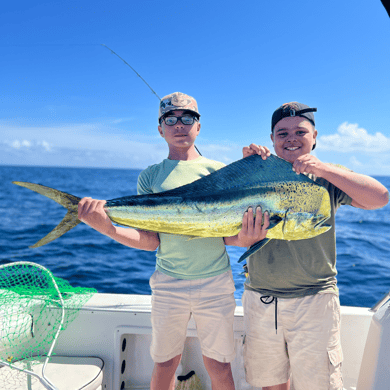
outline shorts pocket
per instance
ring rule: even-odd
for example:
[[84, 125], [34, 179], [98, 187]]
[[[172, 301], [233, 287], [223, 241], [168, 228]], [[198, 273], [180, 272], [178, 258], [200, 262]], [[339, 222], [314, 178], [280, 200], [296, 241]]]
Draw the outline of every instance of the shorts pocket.
[[329, 373], [330, 383], [329, 390], [343, 390], [343, 385], [342, 374], [341, 370], [343, 359], [343, 355], [341, 345], [338, 345], [328, 350], [329, 364]]

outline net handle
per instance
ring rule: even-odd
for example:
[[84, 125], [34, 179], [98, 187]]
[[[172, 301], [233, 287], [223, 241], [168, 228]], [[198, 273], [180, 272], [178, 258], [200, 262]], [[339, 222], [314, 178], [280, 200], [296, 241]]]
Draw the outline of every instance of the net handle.
[[[64, 322], [65, 314], [64, 303], [62, 295], [60, 291], [52, 273], [48, 269], [41, 265], [31, 262], [22, 261], [20, 262], [16, 262], [5, 264], [0, 266], [0, 269], [5, 268], [12, 266], [19, 265], [27, 265], [41, 269], [49, 275], [51, 279], [58, 294], [61, 304], [61, 319], [60, 324], [57, 330], [54, 338], [42, 368], [42, 379], [36, 374], [31, 371], [27, 370], [23, 370], [13, 366], [5, 362], [2, 363], [12, 368], [16, 368], [20, 371], [26, 372], [38, 378], [42, 383], [46, 387], [52, 390], [58, 390], [49, 380], [45, 375], [45, 370], [48, 362], [52, 354], [53, 350], [58, 338]], [[51, 387], [47, 387], [48, 385]]]

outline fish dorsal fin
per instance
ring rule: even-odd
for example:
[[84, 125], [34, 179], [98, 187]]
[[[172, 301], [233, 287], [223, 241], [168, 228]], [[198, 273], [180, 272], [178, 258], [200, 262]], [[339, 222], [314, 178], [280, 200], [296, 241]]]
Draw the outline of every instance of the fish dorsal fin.
[[297, 175], [292, 169], [292, 164], [274, 155], [269, 156], [265, 161], [258, 155], [254, 155], [249, 157], [239, 160], [208, 175], [189, 184], [164, 192], [164, 195], [178, 196], [190, 194], [193, 195], [198, 193], [201, 194], [212, 190], [213, 192], [226, 191], [235, 188], [245, 189], [247, 187], [252, 187], [256, 183], [260, 183], [265, 186], [268, 183], [288, 181], [291, 182], [314, 182], [306, 176], [301, 174]]

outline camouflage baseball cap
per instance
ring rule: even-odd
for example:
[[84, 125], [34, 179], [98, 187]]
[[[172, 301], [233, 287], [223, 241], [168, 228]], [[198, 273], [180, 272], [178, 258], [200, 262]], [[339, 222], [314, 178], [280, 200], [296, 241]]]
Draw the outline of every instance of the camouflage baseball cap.
[[194, 113], [200, 117], [200, 114], [199, 114], [196, 100], [192, 97], [183, 93], [179, 92], [175, 92], [164, 97], [160, 101], [159, 110], [159, 114], [158, 119], [160, 120], [162, 116], [171, 111], [178, 110], [186, 110], [190, 111]]

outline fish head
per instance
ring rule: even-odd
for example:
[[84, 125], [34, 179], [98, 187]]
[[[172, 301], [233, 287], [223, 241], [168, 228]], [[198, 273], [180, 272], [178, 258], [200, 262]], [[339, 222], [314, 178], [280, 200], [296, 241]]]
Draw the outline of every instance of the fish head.
[[295, 191], [284, 192], [288, 195], [280, 200], [278, 207], [278, 215], [282, 220], [273, 228], [268, 231], [267, 238], [272, 238], [286, 240], [298, 240], [312, 238], [324, 233], [328, 231], [332, 227], [325, 222], [331, 217], [331, 210], [329, 193], [325, 188], [319, 185], [313, 185], [310, 183], [295, 188]]
[[268, 238], [287, 240], [298, 240], [312, 238], [324, 233], [328, 231], [331, 227], [330, 225], [326, 224], [328, 217], [322, 214], [313, 215], [309, 213], [289, 213], [287, 212], [282, 219], [282, 221], [268, 232], [267, 237]]

